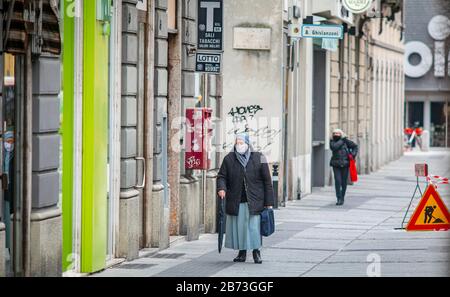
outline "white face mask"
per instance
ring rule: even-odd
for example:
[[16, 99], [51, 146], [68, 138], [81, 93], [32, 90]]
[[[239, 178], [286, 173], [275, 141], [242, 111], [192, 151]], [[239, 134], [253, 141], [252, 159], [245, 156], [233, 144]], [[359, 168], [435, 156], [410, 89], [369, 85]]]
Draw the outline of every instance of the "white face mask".
[[244, 154], [248, 149], [248, 144], [244, 143], [245, 144], [237, 144], [235, 145], [236, 151], [240, 154]]
[[6, 151], [11, 152], [13, 149], [13, 144], [6, 142], [4, 143], [5, 149]]

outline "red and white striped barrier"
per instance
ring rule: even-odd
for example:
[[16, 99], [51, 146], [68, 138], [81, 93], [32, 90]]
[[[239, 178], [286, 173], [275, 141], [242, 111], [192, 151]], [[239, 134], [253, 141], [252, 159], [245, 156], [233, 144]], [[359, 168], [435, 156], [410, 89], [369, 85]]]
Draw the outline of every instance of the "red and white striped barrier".
[[436, 189], [438, 184], [449, 184], [449, 180], [448, 178], [430, 174], [430, 175], [427, 176], [427, 182], [434, 185]]

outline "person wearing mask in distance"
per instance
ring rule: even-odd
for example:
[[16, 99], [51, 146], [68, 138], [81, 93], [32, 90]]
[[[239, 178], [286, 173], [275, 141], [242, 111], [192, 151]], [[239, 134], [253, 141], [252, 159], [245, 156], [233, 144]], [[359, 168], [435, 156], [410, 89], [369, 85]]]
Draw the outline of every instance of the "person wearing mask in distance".
[[13, 178], [14, 176], [13, 172], [14, 152], [14, 131], [8, 131], [4, 134], [3, 167], [3, 173], [6, 174], [7, 180], [7, 187], [4, 192], [4, 211], [3, 215], [7, 233], [6, 240], [6, 245], [7, 251], [10, 255], [11, 247], [11, 241], [10, 243], [11, 235], [11, 214], [13, 213], [13, 209], [12, 205], [13, 201], [13, 186], [14, 182]]
[[336, 205], [343, 205], [344, 203], [347, 186], [347, 183], [349, 175], [349, 168], [350, 164], [349, 155], [350, 153], [355, 159], [358, 153], [358, 145], [353, 142], [347, 138], [344, 132], [340, 129], [335, 129], [332, 133], [332, 138], [330, 142], [330, 148], [332, 152], [332, 156], [330, 161], [330, 165], [333, 169], [337, 201]]
[[225, 199], [226, 225], [226, 230], [225, 247], [240, 251], [233, 262], [246, 262], [247, 250], [252, 250], [254, 262], [258, 264], [262, 263], [260, 249], [262, 245], [262, 239], [260, 229], [260, 213], [266, 208], [272, 208], [274, 201], [274, 197], [271, 177], [269, 167], [266, 158], [262, 153], [253, 151], [248, 134], [245, 133], [236, 135], [235, 144], [233, 150], [225, 156], [220, 168], [217, 179], [217, 193], [221, 199]]

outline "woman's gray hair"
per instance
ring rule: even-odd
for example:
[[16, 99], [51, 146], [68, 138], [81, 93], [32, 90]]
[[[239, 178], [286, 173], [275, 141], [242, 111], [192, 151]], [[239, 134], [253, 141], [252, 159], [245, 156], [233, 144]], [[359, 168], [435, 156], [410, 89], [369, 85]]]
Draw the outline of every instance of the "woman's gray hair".
[[332, 134], [336, 134], [337, 133], [341, 134], [342, 138], [343, 136], [344, 138], [345, 134], [342, 129], [336, 128], [338, 129], [334, 129], [332, 132]]

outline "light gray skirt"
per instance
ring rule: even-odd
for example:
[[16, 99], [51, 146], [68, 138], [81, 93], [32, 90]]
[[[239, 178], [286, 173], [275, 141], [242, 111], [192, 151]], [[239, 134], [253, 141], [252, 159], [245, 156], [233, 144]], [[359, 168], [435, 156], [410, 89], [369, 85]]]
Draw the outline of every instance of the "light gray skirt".
[[248, 250], [259, 249], [262, 244], [262, 240], [260, 232], [260, 215], [250, 215], [248, 205], [248, 203], [240, 203], [238, 216], [227, 215], [226, 222], [226, 228], [225, 247], [236, 250]]

